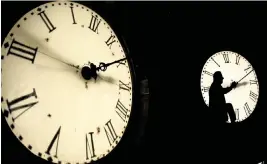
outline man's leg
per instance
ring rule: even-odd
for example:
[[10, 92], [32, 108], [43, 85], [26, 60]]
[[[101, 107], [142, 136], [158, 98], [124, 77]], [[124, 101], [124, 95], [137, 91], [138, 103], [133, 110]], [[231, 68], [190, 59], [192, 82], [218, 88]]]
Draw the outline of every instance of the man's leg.
[[231, 122], [232, 123], [234, 123], [236, 119], [236, 117], [233, 107], [231, 103], [228, 103], [226, 104], [227, 112], [229, 115]]

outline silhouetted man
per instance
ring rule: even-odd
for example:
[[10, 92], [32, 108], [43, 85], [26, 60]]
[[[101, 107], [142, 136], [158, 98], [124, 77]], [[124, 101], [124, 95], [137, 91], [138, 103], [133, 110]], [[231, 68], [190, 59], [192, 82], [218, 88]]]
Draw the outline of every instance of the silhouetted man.
[[233, 123], [234, 123], [236, 119], [236, 118], [232, 104], [228, 103], [226, 103], [224, 95], [231, 91], [232, 89], [236, 87], [237, 83], [235, 82], [232, 83], [230, 87], [224, 88], [220, 85], [223, 83], [223, 79], [224, 79], [220, 71], [218, 71], [214, 73], [213, 78], [213, 82], [210, 87], [209, 92], [209, 106], [214, 114], [216, 114], [216, 118], [215, 116], [216, 121], [223, 123], [225, 123], [228, 119], [227, 113], [228, 113], [232, 124]]

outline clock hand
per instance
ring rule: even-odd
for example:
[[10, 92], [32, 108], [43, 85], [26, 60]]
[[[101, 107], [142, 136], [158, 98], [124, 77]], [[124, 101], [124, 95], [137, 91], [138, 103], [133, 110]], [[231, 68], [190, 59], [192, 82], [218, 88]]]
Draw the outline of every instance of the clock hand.
[[237, 82], [238, 83], [251, 73], [253, 70], [252, 70], [248, 73]]
[[[45, 55], [56, 60], [65, 64], [69, 66], [74, 68], [79, 69], [79, 66], [77, 65], [71, 64], [64, 61], [58, 58], [51, 56], [53, 55], [48, 55], [48, 54], [41, 51], [40, 51], [39, 47], [37, 51], [39, 54]], [[31, 36], [29, 35], [27, 35], [29, 41], [30, 39], [33, 41], [37, 42], [38, 44], [38, 41]], [[14, 39], [12, 38], [10, 36], [6, 38], [9, 38], [7, 39], [11, 41]], [[30, 42], [27, 43], [29, 44]], [[26, 38], [25, 36], [24, 38]]]
[[96, 65], [92, 63], [88, 64], [90, 65], [90, 68], [88, 68], [88, 66], [82, 68], [81, 71], [83, 77], [87, 80], [89, 80], [91, 77], [95, 79], [96, 81], [98, 74], [97, 76], [97, 71], [102, 70], [100, 71], [104, 71], [108, 68], [107, 67], [116, 63], [118, 63], [127, 59], [128, 58], [124, 58], [117, 60], [106, 64], [102, 62], [99, 65], [99, 67], [96, 67]]
[[96, 71], [100, 71], [98, 70], [104, 71], [108, 68], [107, 67], [116, 63], [118, 63], [127, 59], [128, 58], [123, 58], [118, 60], [117, 60], [106, 64], [102, 62], [98, 65], [100, 66], [96, 68]]
[[47, 56], [56, 60], [69, 66], [74, 68], [79, 69], [79, 65], [76, 65], [68, 63], [62, 60], [52, 56], [53, 55], [49, 55], [43, 52], [39, 51], [38, 50], [39, 53]]
[[115, 79], [111, 77], [107, 76], [99, 75], [98, 73], [98, 77], [102, 80], [111, 84], [113, 84], [119, 86], [119, 84], [117, 84]]

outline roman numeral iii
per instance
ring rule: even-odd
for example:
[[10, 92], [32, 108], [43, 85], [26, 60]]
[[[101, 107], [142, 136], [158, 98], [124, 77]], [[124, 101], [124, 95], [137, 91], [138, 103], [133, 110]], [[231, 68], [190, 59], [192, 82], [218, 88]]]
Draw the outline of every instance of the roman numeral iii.
[[31, 61], [33, 64], [38, 50], [38, 47], [34, 48], [26, 45], [13, 39], [11, 43], [11, 45], [8, 51], [7, 55], [14, 55], [23, 59], [25, 59]]

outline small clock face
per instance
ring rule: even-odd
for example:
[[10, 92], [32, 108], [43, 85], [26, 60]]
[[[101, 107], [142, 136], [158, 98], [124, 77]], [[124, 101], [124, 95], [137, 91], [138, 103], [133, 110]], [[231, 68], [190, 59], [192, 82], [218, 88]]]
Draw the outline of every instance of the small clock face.
[[[130, 66], [126, 59], [109, 66], [105, 71], [98, 71], [97, 79], [86, 79], [81, 68], [87, 71], [91, 62], [97, 66], [100, 62], [110, 63], [126, 57], [123, 48], [114, 32], [105, 20], [95, 12], [85, 6], [72, 2], [50, 2], [36, 8], [26, 14], [15, 24], [6, 37], [3, 43], [2, 48], [2, 111], [12, 131], [22, 144], [35, 154], [46, 160], [56, 163], [81, 163], [95, 161], [105, 156], [114, 149], [121, 139], [127, 126], [131, 111], [132, 103], [132, 79]], [[77, 69], [64, 63], [65, 62], [80, 66]]]
[[[233, 81], [238, 82], [237, 86], [232, 90], [224, 95], [226, 103], [231, 103], [235, 113], [237, 123], [238, 122], [242, 121], [249, 117], [256, 107], [259, 95], [259, 83], [254, 69], [247, 59], [237, 53], [229, 51], [221, 51], [211, 56], [206, 62], [203, 68], [201, 75], [201, 90], [203, 98], [207, 106], [209, 106], [210, 97], [209, 96], [210, 87], [214, 81], [214, 73], [218, 71], [222, 73], [221, 74], [223, 79], [221, 86], [224, 88], [230, 87]], [[229, 114], [228, 116], [228, 122], [230, 122]]]

